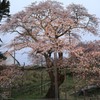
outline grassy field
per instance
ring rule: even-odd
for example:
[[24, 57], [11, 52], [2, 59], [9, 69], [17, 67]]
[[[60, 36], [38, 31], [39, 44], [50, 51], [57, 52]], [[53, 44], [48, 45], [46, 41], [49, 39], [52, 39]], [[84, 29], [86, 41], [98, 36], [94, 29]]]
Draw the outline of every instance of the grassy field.
[[[37, 100], [42, 99], [45, 95], [50, 85], [50, 80], [48, 75], [46, 71], [42, 69], [43, 70], [27, 70], [29, 71], [25, 70], [24, 73], [24, 75], [15, 80], [13, 84], [15, 85], [11, 88], [11, 97], [15, 99], [13, 100], [35, 100], [35, 99]], [[85, 96], [81, 96], [79, 97], [75, 95], [71, 95], [74, 91], [75, 93], [75, 89], [78, 88], [79, 85], [80, 87], [85, 84], [85, 83], [82, 79], [80, 83], [78, 80], [78, 78], [77, 80], [75, 76], [74, 79], [72, 76], [68, 75], [67, 75], [65, 80], [63, 84], [61, 86], [59, 90], [60, 90], [60, 97], [61, 99], [65, 99], [65, 98], [69, 100], [100, 100], [97, 98], [100, 98], [100, 94], [93, 95], [84, 97]]]
[[17, 79], [15, 83], [18, 83], [19, 87], [15, 88], [12, 88], [12, 97], [17, 100], [21, 99], [22, 100], [37, 99], [42, 98], [45, 94], [48, 88], [48, 84], [50, 84], [50, 82], [48, 76], [46, 72], [41, 70], [34, 70], [36, 71], [31, 70], [29, 71], [25, 71], [25, 73], [23, 77], [18, 80]]

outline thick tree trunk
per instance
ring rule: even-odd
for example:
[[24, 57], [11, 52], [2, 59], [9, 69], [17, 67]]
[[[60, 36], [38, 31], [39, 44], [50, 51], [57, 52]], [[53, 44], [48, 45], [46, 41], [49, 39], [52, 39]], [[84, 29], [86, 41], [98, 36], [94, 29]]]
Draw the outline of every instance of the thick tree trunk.
[[[54, 99], [55, 97], [55, 79], [53, 71], [50, 71], [48, 72], [50, 77], [51, 83], [47, 93], [45, 97], [46, 98], [50, 98]], [[64, 75], [62, 75], [58, 70], [57, 74], [58, 78], [57, 76], [58, 82], [58, 89], [60, 86], [64, 81]], [[59, 91], [58, 92], [59, 94]]]
[[[52, 69], [54, 65], [53, 64], [52, 59], [51, 61], [50, 56], [46, 55], [44, 55], [46, 60], [47, 66], [47, 67], [51, 69], [49, 70], [48, 71], [48, 72], [51, 82], [50, 86], [46, 95], [45, 96], [46, 99], [51, 99], [54, 100], [52, 99], [56, 98], [55, 89], [55, 71]], [[60, 86], [64, 81], [65, 77], [62, 73], [61, 75], [61, 72], [58, 68], [57, 70], [57, 78], [58, 82], [57, 80], [58, 86], [58, 91]], [[59, 54], [59, 58], [62, 63], [63, 56], [63, 54], [61, 51]], [[57, 92], [59, 93], [59, 91]], [[58, 94], [58, 95], [59, 95], [60, 94]]]

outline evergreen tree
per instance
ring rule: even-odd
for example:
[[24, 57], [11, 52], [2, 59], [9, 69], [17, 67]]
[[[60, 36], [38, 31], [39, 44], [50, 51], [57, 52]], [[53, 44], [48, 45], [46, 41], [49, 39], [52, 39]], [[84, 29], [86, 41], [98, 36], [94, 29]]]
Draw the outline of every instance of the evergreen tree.
[[10, 3], [8, 0], [3, 0], [1, 1], [0, 2], [0, 22], [4, 16], [9, 16], [10, 8], [9, 9]]

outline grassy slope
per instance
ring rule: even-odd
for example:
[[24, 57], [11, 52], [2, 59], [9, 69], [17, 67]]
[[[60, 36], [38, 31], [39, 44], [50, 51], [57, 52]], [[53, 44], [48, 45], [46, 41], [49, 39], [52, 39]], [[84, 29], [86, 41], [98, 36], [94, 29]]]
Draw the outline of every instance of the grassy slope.
[[[12, 90], [12, 94], [15, 99], [16, 97], [16, 100], [19, 99], [26, 99], [24, 100], [31, 99], [38, 99], [44, 97], [44, 96], [46, 93], [49, 87], [50, 82], [49, 79], [47, 72], [46, 72], [42, 70], [31, 71], [33, 70], [29, 71], [26, 71], [24, 77], [23, 76], [22, 80], [18, 80], [15, 82], [18, 82], [20, 86], [21, 83], [21, 87], [16, 89], [13, 88]], [[72, 86], [72, 80], [69, 76], [68, 79], [68, 86], [66, 87], [71, 88]], [[62, 93], [66, 91], [63, 89], [62, 90], [63, 86], [64, 88], [66, 84], [65, 83], [60, 87], [62, 87], [61, 90], [61, 94], [63, 97]], [[41, 84], [42, 82], [42, 86], [41, 88]]]
[[[17, 82], [14, 83], [19, 83], [19, 87], [16, 89], [12, 88], [12, 95], [14, 99], [15, 100], [25, 100], [38, 99], [44, 97], [44, 96], [46, 93], [49, 87], [49, 78], [47, 74], [44, 70], [32, 70], [28, 71], [25, 71], [25, 73], [23, 77], [20, 79], [15, 81]], [[67, 98], [69, 98], [70, 100], [74, 100], [77, 98], [74, 96], [70, 95], [71, 93], [75, 91], [75, 86], [78, 87], [76, 86], [80, 83], [78, 82], [77, 84], [77, 79], [73, 79], [72, 76], [67, 76], [66, 79], [62, 85], [61, 84], [60, 91], [60, 96], [62, 99]], [[83, 100], [83, 97], [78, 98], [80, 99], [76, 99], [79, 100]], [[84, 83], [83, 81], [82, 84]], [[41, 86], [42, 84], [42, 88]], [[88, 96], [87, 99], [88, 100]], [[94, 98], [93, 100], [95, 100]]]
[[[39, 70], [34, 71], [30, 70], [31, 71], [25, 71], [25, 73], [22, 79], [21, 80], [17, 80], [16, 82], [20, 81], [19, 82], [20, 87], [19, 87], [16, 89], [12, 88], [12, 94], [13, 98], [19, 99], [23, 100], [22, 99], [28, 100], [27, 99], [29, 100], [30, 99], [35, 99], [40, 98], [44, 96], [46, 92], [46, 88], [45, 90], [43, 90], [45, 87], [45, 86], [41, 88], [41, 83], [43, 85], [49, 82], [47, 73], [43, 71]], [[42, 88], [42, 93], [41, 94], [41, 90]]]

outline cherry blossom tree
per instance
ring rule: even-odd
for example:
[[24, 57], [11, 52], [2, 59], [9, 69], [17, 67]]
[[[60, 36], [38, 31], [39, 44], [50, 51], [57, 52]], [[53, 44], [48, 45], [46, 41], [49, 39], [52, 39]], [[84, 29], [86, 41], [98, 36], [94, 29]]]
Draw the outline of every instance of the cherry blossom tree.
[[96, 84], [100, 85], [100, 41], [98, 40], [99, 41], [90, 42], [86, 44], [84, 43], [80, 43], [73, 49], [75, 50], [72, 50], [68, 59], [67, 60], [66, 66], [67, 64], [71, 70], [72, 71], [76, 73], [80, 76], [80, 78], [86, 79], [89, 85], [90, 84]]
[[0, 99], [10, 96], [11, 96], [11, 88], [15, 86], [18, 87], [18, 83], [15, 82], [16, 80], [21, 79], [24, 74], [24, 72], [19, 69], [21, 68], [17, 68], [19, 67], [14, 65], [8, 66], [4, 65], [0, 65], [0, 91], [1, 89], [0, 94]]
[[[80, 38], [82, 33], [86, 34], [90, 33], [91, 34], [98, 35], [98, 23], [99, 25], [98, 19], [95, 15], [89, 14], [86, 8], [81, 5], [77, 4], [71, 4], [65, 8], [64, 7], [62, 4], [62, 3], [56, 1], [52, 1], [46, 0], [48, 1], [37, 3], [35, 2], [25, 8], [25, 10], [19, 12], [13, 15], [10, 19], [10, 20], [0, 27], [0, 29], [3, 33], [7, 33], [10, 32], [13, 34], [18, 34], [15, 38], [15, 43], [10, 45], [11, 51], [13, 51], [13, 47], [15, 46], [17, 51], [18, 50], [28, 47], [31, 48], [30, 54], [40, 55], [44, 56], [46, 63], [48, 69], [53, 69], [55, 64], [55, 60], [52, 56], [56, 53], [58, 55], [56, 59], [56, 66], [55, 66], [57, 69], [57, 79], [58, 87], [62, 84], [64, 80], [64, 76], [59, 69], [59, 67], [64, 66], [63, 61], [65, 51], [66, 52], [70, 52], [70, 48], [71, 49], [77, 45], [80, 41]], [[50, 87], [46, 95], [46, 98], [55, 98], [55, 80], [54, 71], [52, 70], [48, 70], [48, 73], [50, 77], [51, 83]], [[59, 61], [59, 65], [58, 63]]]

